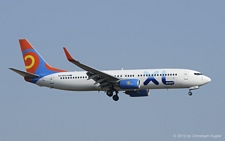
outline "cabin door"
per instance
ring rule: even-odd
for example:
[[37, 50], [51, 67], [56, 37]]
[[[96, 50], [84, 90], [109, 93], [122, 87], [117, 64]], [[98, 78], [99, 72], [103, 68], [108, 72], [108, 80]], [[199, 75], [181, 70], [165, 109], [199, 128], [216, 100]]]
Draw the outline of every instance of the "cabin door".
[[54, 75], [51, 75], [50, 78], [50, 84], [54, 84]]
[[185, 71], [184, 74], [184, 80], [188, 80], [188, 71]]

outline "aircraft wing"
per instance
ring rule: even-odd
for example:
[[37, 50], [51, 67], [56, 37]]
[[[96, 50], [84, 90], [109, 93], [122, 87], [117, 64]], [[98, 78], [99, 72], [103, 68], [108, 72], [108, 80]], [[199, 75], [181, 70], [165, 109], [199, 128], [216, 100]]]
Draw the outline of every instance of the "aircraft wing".
[[104, 87], [111, 84], [111, 83], [115, 83], [116, 82], [120, 79], [108, 74], [91, 67], [81, 63], [78, 61], [72, 58], [72, 57], [69, 53], [65, 47], [63, 48], [67, 58], [70, 62], [81, 68], [86, 71], [87, 71], [87, 74], [89, 78], [87, 79], [92, 79], [96, 82], [95, 84], [99, 83], [100, 85], [100, 87]]
[[24, 77], [29, 78], [38, 78], [39, 76], [35, 74], [33, 74], [19, 70], [12, 68], [8, 68], [11, 70], [15, 72]]

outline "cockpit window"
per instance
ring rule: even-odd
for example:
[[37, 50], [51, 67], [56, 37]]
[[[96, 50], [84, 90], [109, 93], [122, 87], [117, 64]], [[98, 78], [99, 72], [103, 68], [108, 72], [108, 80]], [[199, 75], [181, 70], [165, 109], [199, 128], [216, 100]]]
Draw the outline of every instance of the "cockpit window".
[[204, 74], [198, 73], [194, 73], [194, 75], [202, 75]]

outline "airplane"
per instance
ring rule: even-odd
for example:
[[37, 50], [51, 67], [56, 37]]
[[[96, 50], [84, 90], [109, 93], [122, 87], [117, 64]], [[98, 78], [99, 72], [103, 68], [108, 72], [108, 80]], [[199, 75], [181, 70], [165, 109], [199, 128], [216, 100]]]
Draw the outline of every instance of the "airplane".
[[188, 69], [171, 69], [167, 68], [163, 69], [149, 69], [119, 70], [110, 70], [102, 71], [89, 66], [82, 63], [78, 61], [73, 58], [65, 47], [63, 47], [67, 60], [85, 71], [68, 71], [52, 67], [48, 64], [28, 41], [27, 39], [19, 39], [19, 41], [26, 70], [27, 72], [13, 68], [8, 68], [15, 72], [24, 77], [25, 81], [38, 85], [61, 90], [74, 91], [103, 91], [110, 97], [115, 101], [119, 101], [118, 91], [122, 91], [131, 97], [144, 97], [149, 95], [151, 89], [175, 89], [188, 88], [189, 90], [188, 94], [191, 96], [192, 94], [192, 90], [198, 89], [201, 86], [207, 84], [212, 80], [210, 78], [197, 71]]

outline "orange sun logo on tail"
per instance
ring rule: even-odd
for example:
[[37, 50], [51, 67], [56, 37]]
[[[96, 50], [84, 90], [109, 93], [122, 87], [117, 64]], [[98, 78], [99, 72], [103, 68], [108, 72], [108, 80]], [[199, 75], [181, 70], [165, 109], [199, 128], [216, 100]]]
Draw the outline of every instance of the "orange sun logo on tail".
[[28, 52], [23, 55], [25, 65], [27, 72], [34, 73], [35, 73], [35, 72], [37, 69], [40, 63], [40, 60], [38, 56], [35, 52]]
[[27, 70], [28, 69], [29, 69], [33, 67], [35, 63], [35, 60], [33, 56], [29, 55], [28, 55], [24, 57], [25, 63], [28, 58], [31, 59], [31, 64], [29, 66], [25, 66]]

